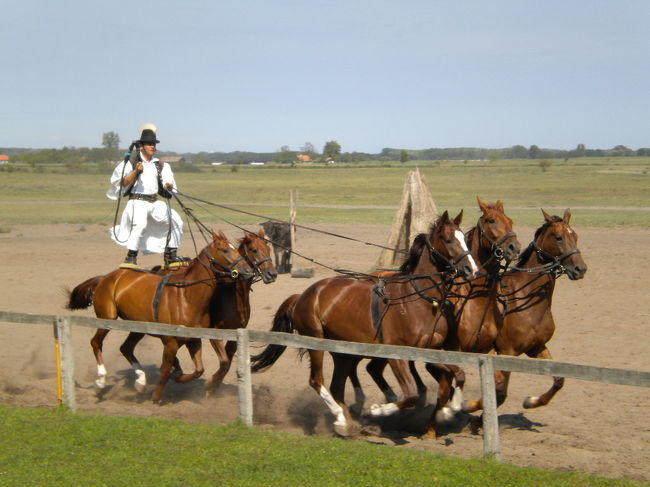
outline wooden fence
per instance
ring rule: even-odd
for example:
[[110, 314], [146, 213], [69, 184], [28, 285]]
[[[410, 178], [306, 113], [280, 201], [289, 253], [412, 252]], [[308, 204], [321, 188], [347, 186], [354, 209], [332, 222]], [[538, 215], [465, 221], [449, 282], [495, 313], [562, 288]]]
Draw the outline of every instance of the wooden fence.
[[237, 341], [237, 376], [240, 419], [247, 425], [253, 425], [253, 405], [249, 342], [256, 342], [374, 357], [391, 358], [478, 368], [483, 398], [483, 453], [499, 459], [500, 447], [494, 378], [494, 370], [499, 370], [541, 375], [558, 376], [605, 383], [643, 387], [650, 387], [650, 372], [580, 365], [570, 363], [523, 358], [425, 349], [388, 345], [376, 345], [321, 339], [285, 333], [260, 331], [243, 329], [227, 330], [196, 328], [165, 324], [119, 320], [108, 320], [77, 316], [40, 315], [0, 311], [0, 322], [53, 325], [57, 366], [57, 397], [60, 402], [74, 411], [76, 407], [74, 381], [74, 363], [71, 337], [71, 326], [78, 326], [142, 332], [147, 334]]

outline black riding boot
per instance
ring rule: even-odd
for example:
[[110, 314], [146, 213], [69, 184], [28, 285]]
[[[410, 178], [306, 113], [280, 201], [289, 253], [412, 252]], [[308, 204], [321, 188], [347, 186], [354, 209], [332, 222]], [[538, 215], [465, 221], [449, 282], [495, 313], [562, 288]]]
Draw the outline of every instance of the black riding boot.
[[168, 264], [182, 262], [183, 260], [184, 259], [178, 257], [177, 254], [177, 249], [175, 248], [171, 248], [167, 247], [164, 252], [164, 259], [165, 265], [170, 265]]
[[138, 251], [136, 250], [128, 250], [127, 256], [126, 257], [124, 261], [125, 264], [128, 264], [137, 265], [137, 259]]

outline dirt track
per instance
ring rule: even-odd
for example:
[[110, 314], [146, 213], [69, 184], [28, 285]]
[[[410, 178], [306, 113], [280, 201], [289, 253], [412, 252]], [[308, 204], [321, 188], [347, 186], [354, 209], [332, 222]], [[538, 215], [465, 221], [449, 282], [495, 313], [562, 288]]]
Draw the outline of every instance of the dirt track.
[[[549, 406], [535, 410], [524, 410], [520, 403], [525, 396], [540, 393], [550, 387], [550, 378], [514, 374], [507, 402], [500, 408], [502, 458], [508, 463], [585, 472], [610, 477], [622, 477], [650, 481], [650, 390], [570, 380]], [[644, 273], [650, 266], [650, 229], [580, 229], [579, 212], [574, 212], [574, 228], [580, 235], [580, 246], [589, 269], [584, 280], [572, 282], [563, 277], [556, 286], [554, 313], [558, 329], [549, 346], [555, 359], [568, 362], [650, 371], [650, 357], [647, 350], [650, 324], [649, 283]], [[5, 279], [0, 297], [0, 310], [49, 314], [66, 314], [63, 287], [73, 287], [88, 277], [114, 270], [125, 252], [110, 241], [105, 229], [99, 226], [45, 225], [14, 227], [10, 233], [0, 234]], [[99, 399], [92, 388], [96, 365], [89, 345], [91, 330], [74, 329], [78, 410], [116, 415], [157, 416], [204, 423], [232, 421], [239, 415], [234, 366], [217, 397], [203, 398], [204, 379], [186, 385], [170, 384], [166, 390], [167, 405], [155, 406], [134, 391], [132, 372], [117, 350], [125, 334], [113, 331], [106, 340], [105, 352], [111, 388]], [[307, 385], [308, 362], [300, 363], [294, 350], [287, 350], [278, 363], [265, 373], [254, 375], [255, 422], [265, 428], [309, 434], [332, 435], [331, 420], [323, 403]], [[0, 324], [0, 352], [5, 359], [0, 378], [0, 403], [48, 408], [55, 404], [54, 350], [49, 326]], [[358, 439], [469, 457], [481, 455], [482, 436], [472, 434], [466, 420], [436, 440], [419, 439], [414, 432], [424, 427], [427, 410], [408, 413], [388, 430], [370, 425]], [[298, 250], [331, 266], [365, 271], [374, 263], [379, 251], [374, 248], [301, 230], [298, 236]], [[274, 310], [285, 297], [308, 286], [314, 279], [295, 279], [283, 274], [274, 285], [256, 284], [252, 295], [253, 311], [249, 327], [268, 330]], [[389, 229], [378, 225], [327, 225], [327, 231], [383, 244]], [[136, 350], [146, 370], [150, 384], [156, 381], [161, 349], [158, 339], [147, 337]], [[366, 406], [382, 400], [364, 372], [361, 373], [368, 399]], [[466, 397], [479, 395], [475, 371], [469, 370]], [[208, 374], [217, 369], [214, 355], [209, 347], [203, 349]], [[531, 240], [533, 228], [515, 228], [523, 245]], [[160, 256], [149, 256], [140, 262], [146, 265], [159, 264]], [[332, 275], [330, 271], [316, 267], [316, 278]], [[180, 354], [184, 368], [191, 369], [185, 350]], [[293, 264], [301, 267], [314, 265], [299, 259]], [[184, 241], [185, 254], [191, 254], [189, 241]], [[234, 240], [240, 233], [224, 229]], [[92, 316], [91, 310], [80, 314]]]

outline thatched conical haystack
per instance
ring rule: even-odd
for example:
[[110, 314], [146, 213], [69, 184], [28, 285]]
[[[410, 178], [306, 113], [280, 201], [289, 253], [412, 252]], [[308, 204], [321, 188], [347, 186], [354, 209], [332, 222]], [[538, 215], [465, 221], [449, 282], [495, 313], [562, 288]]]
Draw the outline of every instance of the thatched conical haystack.
[[[429, 190], [417, 168], [408, 172], [404, 186], [402, 199], [398, 210], [395, 216], [390, 235], [387, 242], [386, 247], [407, 251], [416, 235], [420, 233], [428, 232], [430, 226], [438, 215], [436, 207]], [[377, 261], [376, 268], [381, 269], [400, 267], [405, 258], [405, 254], [391, 251], [393, 250], [383, 249]]]

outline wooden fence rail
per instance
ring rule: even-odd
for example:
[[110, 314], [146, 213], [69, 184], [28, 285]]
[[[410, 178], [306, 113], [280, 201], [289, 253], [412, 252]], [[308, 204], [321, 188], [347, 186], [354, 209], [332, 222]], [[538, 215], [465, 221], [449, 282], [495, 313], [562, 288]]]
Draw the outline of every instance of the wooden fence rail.
[[253, 425], [252, 389], [249, 342], [255, 342], [351, 354], [370, 357], [391, 358], [478, 368], [484, 404], [483, 421], [483, 436], [484, 454], [499, 458], [500, 450], [494, 377], [494, 370], [566, 377], [596, 382], [643, 387], [650, 387], [650, 372], [634, 370], [589, 366], [569, 363], [525, 358], [414, 348], [401, 346], [368, 344], [321, 339], [285, 333], [242, 329], [234, 330], [224, 330], [196, 328], [165, 324], [120, 320], [109, 320], [77, 316], [42, 315], [0, 311], [0, 322], [53, 325], [60, 380], [57, 395], [60, 402], [75, 411], [74, 368], [73, 350], [70, 335], [72, 326], [78, 326], [140, 332], [148, 334], [237, 341], [237, 380], [238, 384], [240, 417], [245, 424]]

